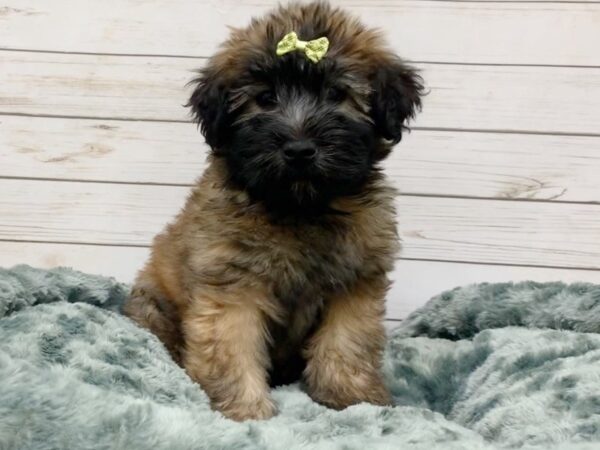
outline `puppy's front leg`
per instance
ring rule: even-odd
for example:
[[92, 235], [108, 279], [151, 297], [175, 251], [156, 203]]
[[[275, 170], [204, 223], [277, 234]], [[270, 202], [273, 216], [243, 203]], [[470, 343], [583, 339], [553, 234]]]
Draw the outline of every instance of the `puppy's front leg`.
[[385, 330], [383, 324], [385, 309], [384, 300], [388, 282], [384, 277], [373, 280], [362, 280], [350, 291], [336, 296], [327, 303], [322, 323], [310, 342], [306, 351], [307, 365], [304, 374], [310, 396], [316, 401], [336, 409], [341, 409], [356, 403], [365, 402], [380, 405], [387, 405], [391, 403], [389, 392], [383, 383], [380, 371], [383, 348], [385, 341]]
[[203, 293], [194, 299], [182, 322], [185, 344], [183, 364], [190, 377], [201, 385], [210, 398], [212, 406], [233, 420], [264, 419], [272, 417], [277, 411], [270, 397], [267, 376], [269, 361], [267, 347], [268, 336], [265, 314], [261, 309], [254, 293], [246, 291], [242, 294], [220, 293]]

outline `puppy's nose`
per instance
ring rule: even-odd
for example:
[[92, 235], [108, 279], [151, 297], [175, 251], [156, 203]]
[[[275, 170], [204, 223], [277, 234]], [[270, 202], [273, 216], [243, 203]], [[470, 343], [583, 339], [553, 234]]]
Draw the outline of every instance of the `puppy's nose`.
[[311, 141], [307, 140], [299, 140], [295, 141], [287, 142], [282, 149], [284, 157], [288, 162], [299, 163], [306, 163], [312, 160], [316, 156], [317, 152], [317, 148]]

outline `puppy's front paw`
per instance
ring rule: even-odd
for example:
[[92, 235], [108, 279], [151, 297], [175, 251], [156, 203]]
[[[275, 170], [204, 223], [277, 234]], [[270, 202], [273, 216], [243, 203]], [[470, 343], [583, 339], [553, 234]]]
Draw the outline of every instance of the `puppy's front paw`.
[[392, 405], [392, 398], [380, 375], [376, 374], [365, 375], [364, 373], [358, 374], [354, 371], [354, 375], [347, 374], [345, 377], [338, 377], [334, 383], [322, 380], [318, 382], [313, 381], [309, 389], [309, 393], [312, 399], [319, 403], [334, 409], [340, 410], [352, 405], [364, 402], [380, 406], [388, 406]]
[[392, 406], [393, 404], [391, 395], [389, 391], [383, 382], [379, 377], [376, 382], [375, 380], [370, 387], [367, 397], [363, 400], [374, 405], [383, 406]]
[[232, 403], [223, 408], [218, 408], [224, 416], [236, 421], [255, 420], [266, 420], [277, 414], [277, 408], [270, 397], [266, 397], [253, 402], [242, 402]]
[[331, 391], [311, 396], [315, 401], [333, 409], [340, 410], [350, 406], [364, 402], [379, 406], [392, 406], [392, 400], [388, 391], [384, 388], [362, 393], [343, 393]]

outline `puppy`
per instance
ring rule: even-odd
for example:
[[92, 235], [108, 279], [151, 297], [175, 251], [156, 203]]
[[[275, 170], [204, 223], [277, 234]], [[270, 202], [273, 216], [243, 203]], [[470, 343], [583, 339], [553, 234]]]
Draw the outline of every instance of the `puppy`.
[[388, 277], [399, 247], [393, 203], [395, 193], [380, 170], [380, 163], [400, 139], [407, 122], [421, 106], [422, 81], [415, 71], [387, 49], [378, 34], [341, 10], [322, 2], [281, 7], [243, 29], [236, 29], [193, 81], [194, 89], [189, 105], [211, 150], [208, 168], [194, 187], [182, 211], [154, 241], [150, 259], [139, 275], [124, 310], [128, 316], [157, 335], [189, 375], [207, 392], [213, 407], [234, 420], [266, 419], [277, 413], [268, 387], [302, 379], [311, 398], [337, 410], [362, 401], [384, 406], [391, 402], [380, 372], [385, 333], [383, 324]]

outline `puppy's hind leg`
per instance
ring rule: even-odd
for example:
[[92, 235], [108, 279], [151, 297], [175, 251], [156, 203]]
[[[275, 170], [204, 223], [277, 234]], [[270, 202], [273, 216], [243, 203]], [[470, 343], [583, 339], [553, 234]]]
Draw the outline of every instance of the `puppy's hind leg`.
[[175, 307], [170, 303], [147, 276], [141, 275], [136, 282], [129, 297], [123, 307], [123, 313], [136, 322], [142, 327], [147, 329], [158, 337], [162, 342], [170, 353], [172, 358], [177, 364], [181, 365], [181, 348], [183, 340], [181, 332], [180, 323]]

